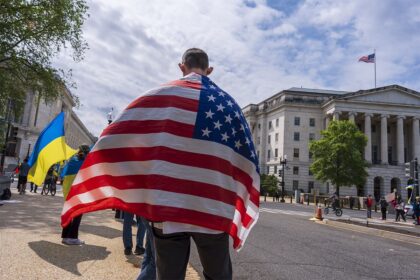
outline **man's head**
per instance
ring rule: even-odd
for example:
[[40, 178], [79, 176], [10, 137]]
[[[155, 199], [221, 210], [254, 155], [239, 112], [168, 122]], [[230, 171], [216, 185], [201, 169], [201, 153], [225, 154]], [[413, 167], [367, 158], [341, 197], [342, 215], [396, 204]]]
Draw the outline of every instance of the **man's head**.
[[79, 146], [78, 154], [79, 158], [83, 158], [90, 152], [90, 148], [87, 144], [83, 144]]
[[28, 162], [28, 158], [25, 158], [24, 161], [26, 164]]
[[196, 48], [191, 48], [186, 50], [182, 57], [182, 63], [178, 64], [184, 76], [194, 72], [201, 75], [207, 76], [213, 71], [213, 67], [209, 67], [209, 62], [207, 54], [203, 50]]

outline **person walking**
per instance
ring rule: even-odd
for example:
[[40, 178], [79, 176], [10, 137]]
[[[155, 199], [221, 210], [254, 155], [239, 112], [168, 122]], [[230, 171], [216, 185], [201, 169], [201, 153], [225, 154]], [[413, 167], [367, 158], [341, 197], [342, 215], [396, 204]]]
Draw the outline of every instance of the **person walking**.
[[23, 162], [19, 167], [18, 185], [17, 186], [19, 193], [19, 194], [23, 194], [26, 192], [25, 188], [26, 190], [27, 179], [30, 168], [29, 164], [28, 163], [28, 158], [25, 158]]
[[[63, 190], [64, 200], [68, 196], [72, 184], [78, 171], [82, 165], [87, 155], [90, 151], [89, 145], [84, 144], [79, 147], [77, 155], [72, 157], [68, 163], [63, 171], [64, 178], [63, 185]], [[68, 245], [81, 245], [86, 243], [78, 238], [79, 227], [82, 219], [82, 215], [77, 215], [79, 216], [74, 217], [67, 226], [63, 227], [61, 236], [62, 238], [62, 243]]]
[[396, 212], [396, 216], [395, 221], [398, 222], [400, 221], [400, 217], [406, 222], [405, 214], [404, 209], [405, 204], [400, 195], [398, 195], [396, 200], [396, 204], [395, 208]]
[[[132, 227], [134, 216], [134, 214], [127, 212], [123, 212], [123, 233], [124, 255], [131, 255], [133, 246], [132, 237]], [[134, 252], [135, 255], [140, 255], [144, 254], [145, 250], [143, 243], [146, 230], [141, 221], [140, 217], [136, 216], [137, 233], [136, 236], [136, 246]]]
[[31, 187], [30, 192], [34, 191], [32, 192], [37, 193], [37, 190], [38, 186], [32, 182], [30, 182], [30, 189]]
[[379, 202], [381, 208], [382, 220], [386, 220], [386, 216], [387, 212], [388, 202], [384, 199], [386, 198], [382, 196]]
[[367, 218], [371, 218], [372, 211], [373, 199], [371, 195], [369, 194], [366, 200], [367, 217]]
[[420, 225], [420, 197], [416, 197], [412, 204], [413, 208], [414, 218], [415, 221], [414, 222], [415, 225]]

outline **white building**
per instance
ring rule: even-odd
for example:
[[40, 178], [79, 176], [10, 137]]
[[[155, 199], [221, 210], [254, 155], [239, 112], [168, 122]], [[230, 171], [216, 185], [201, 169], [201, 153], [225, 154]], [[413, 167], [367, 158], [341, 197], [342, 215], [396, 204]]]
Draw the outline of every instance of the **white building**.
[[346, 188], [340, 188], [340, 195], [356, 195], [364, 196], [371, 193], [377, 197], [388, 193], [396, 187], [405, 197], [407, 181], [404, 163], [415, 158], [420, 159], [420, 93], [416, 91], [396, 85], [373, 89], [350, 92], [296, 88], [292, 88], [280, 92], [258, 104], [251, 104], [242, 109], [251, 129], [259, 160], [261, 172], [267, 174], [277, 174], [280, 167], [280, 159], [287, 154], [287, 167], [285, 173], [285, 190], [301, 189], [307, 193], [316, 188], [321, 193], [329, 193], [334, 191], [333, 186], [316, 181], [309, 171], [309, 166], [311, 162], [308, 145], [311, 139], [319, 139], [321, 130], [325, 129], [331, 119], [344, 119], [354, 121], [359, 128], [369, 138], [364, 153], [365, 160], [371, 164], [368, 170], [369, 175], [364, 186], [350, 186]]
[[95, 142], [96, 138], [91, 134], [72, 109], [76, 104], [72, 96], [69, 91], [66, 91], [54, 101], [46, 103], [42, 100], [38, 100], [37, 95], [33, 92], [28, 92], [26, 98], [23, 113], [20, 118], [13, 121], [9, 136], [9, 144], [7, 145], [5, 167], [9, 164], [15, 164], [30, 155], [41, 131], [63, 110], [65, 113], [65, 137], [68, 145], [76, 149], [79, 145], [84, 143], [89, 145]]

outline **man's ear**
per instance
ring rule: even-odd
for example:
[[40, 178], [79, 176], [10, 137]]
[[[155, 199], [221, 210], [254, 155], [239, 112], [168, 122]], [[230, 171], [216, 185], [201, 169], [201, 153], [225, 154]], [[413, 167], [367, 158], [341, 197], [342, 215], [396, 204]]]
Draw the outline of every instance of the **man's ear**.
[[186, 66], [183, 64], [182, 63], [178, 63], [179, 68], [184, 75], [186, 71]]
[[214, 68], [212, 67], [208, 67], [210, 68], [207, 68], [206, 72], [206, 76], [210, 75], [213, 71]]

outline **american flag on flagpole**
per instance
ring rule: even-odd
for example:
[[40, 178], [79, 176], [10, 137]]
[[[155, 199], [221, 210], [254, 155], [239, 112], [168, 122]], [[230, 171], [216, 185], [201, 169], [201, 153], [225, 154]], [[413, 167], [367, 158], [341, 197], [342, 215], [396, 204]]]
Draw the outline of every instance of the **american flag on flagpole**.
[[156, 222], [166, 221], [187, 224], [228, 233], [233, 239], [233, 245], [235, 249], [241, 248], [249, 232], [258, 219], [259, 211], [259, 191], [260, 183], [258, 163], [249, 127], [238, 104], [224, 91], [217, 86], [207, 77], [193, 73], [185, 77], [148, 92], [131, 103], [112, 124], [106, 128], [85, 161], [75, 179], [62, 210], [62, 226], [67, 225], [72, 218], [84, 213], [104, 209], [115, 208], [134, 213]]
[[360, 57], [358, 61], [361, 62], [371, 63], [375, 63], [375, 53], [374, 53], [372, 54], [371, 54], [367, 56], [362, 56], [361, 59]]

